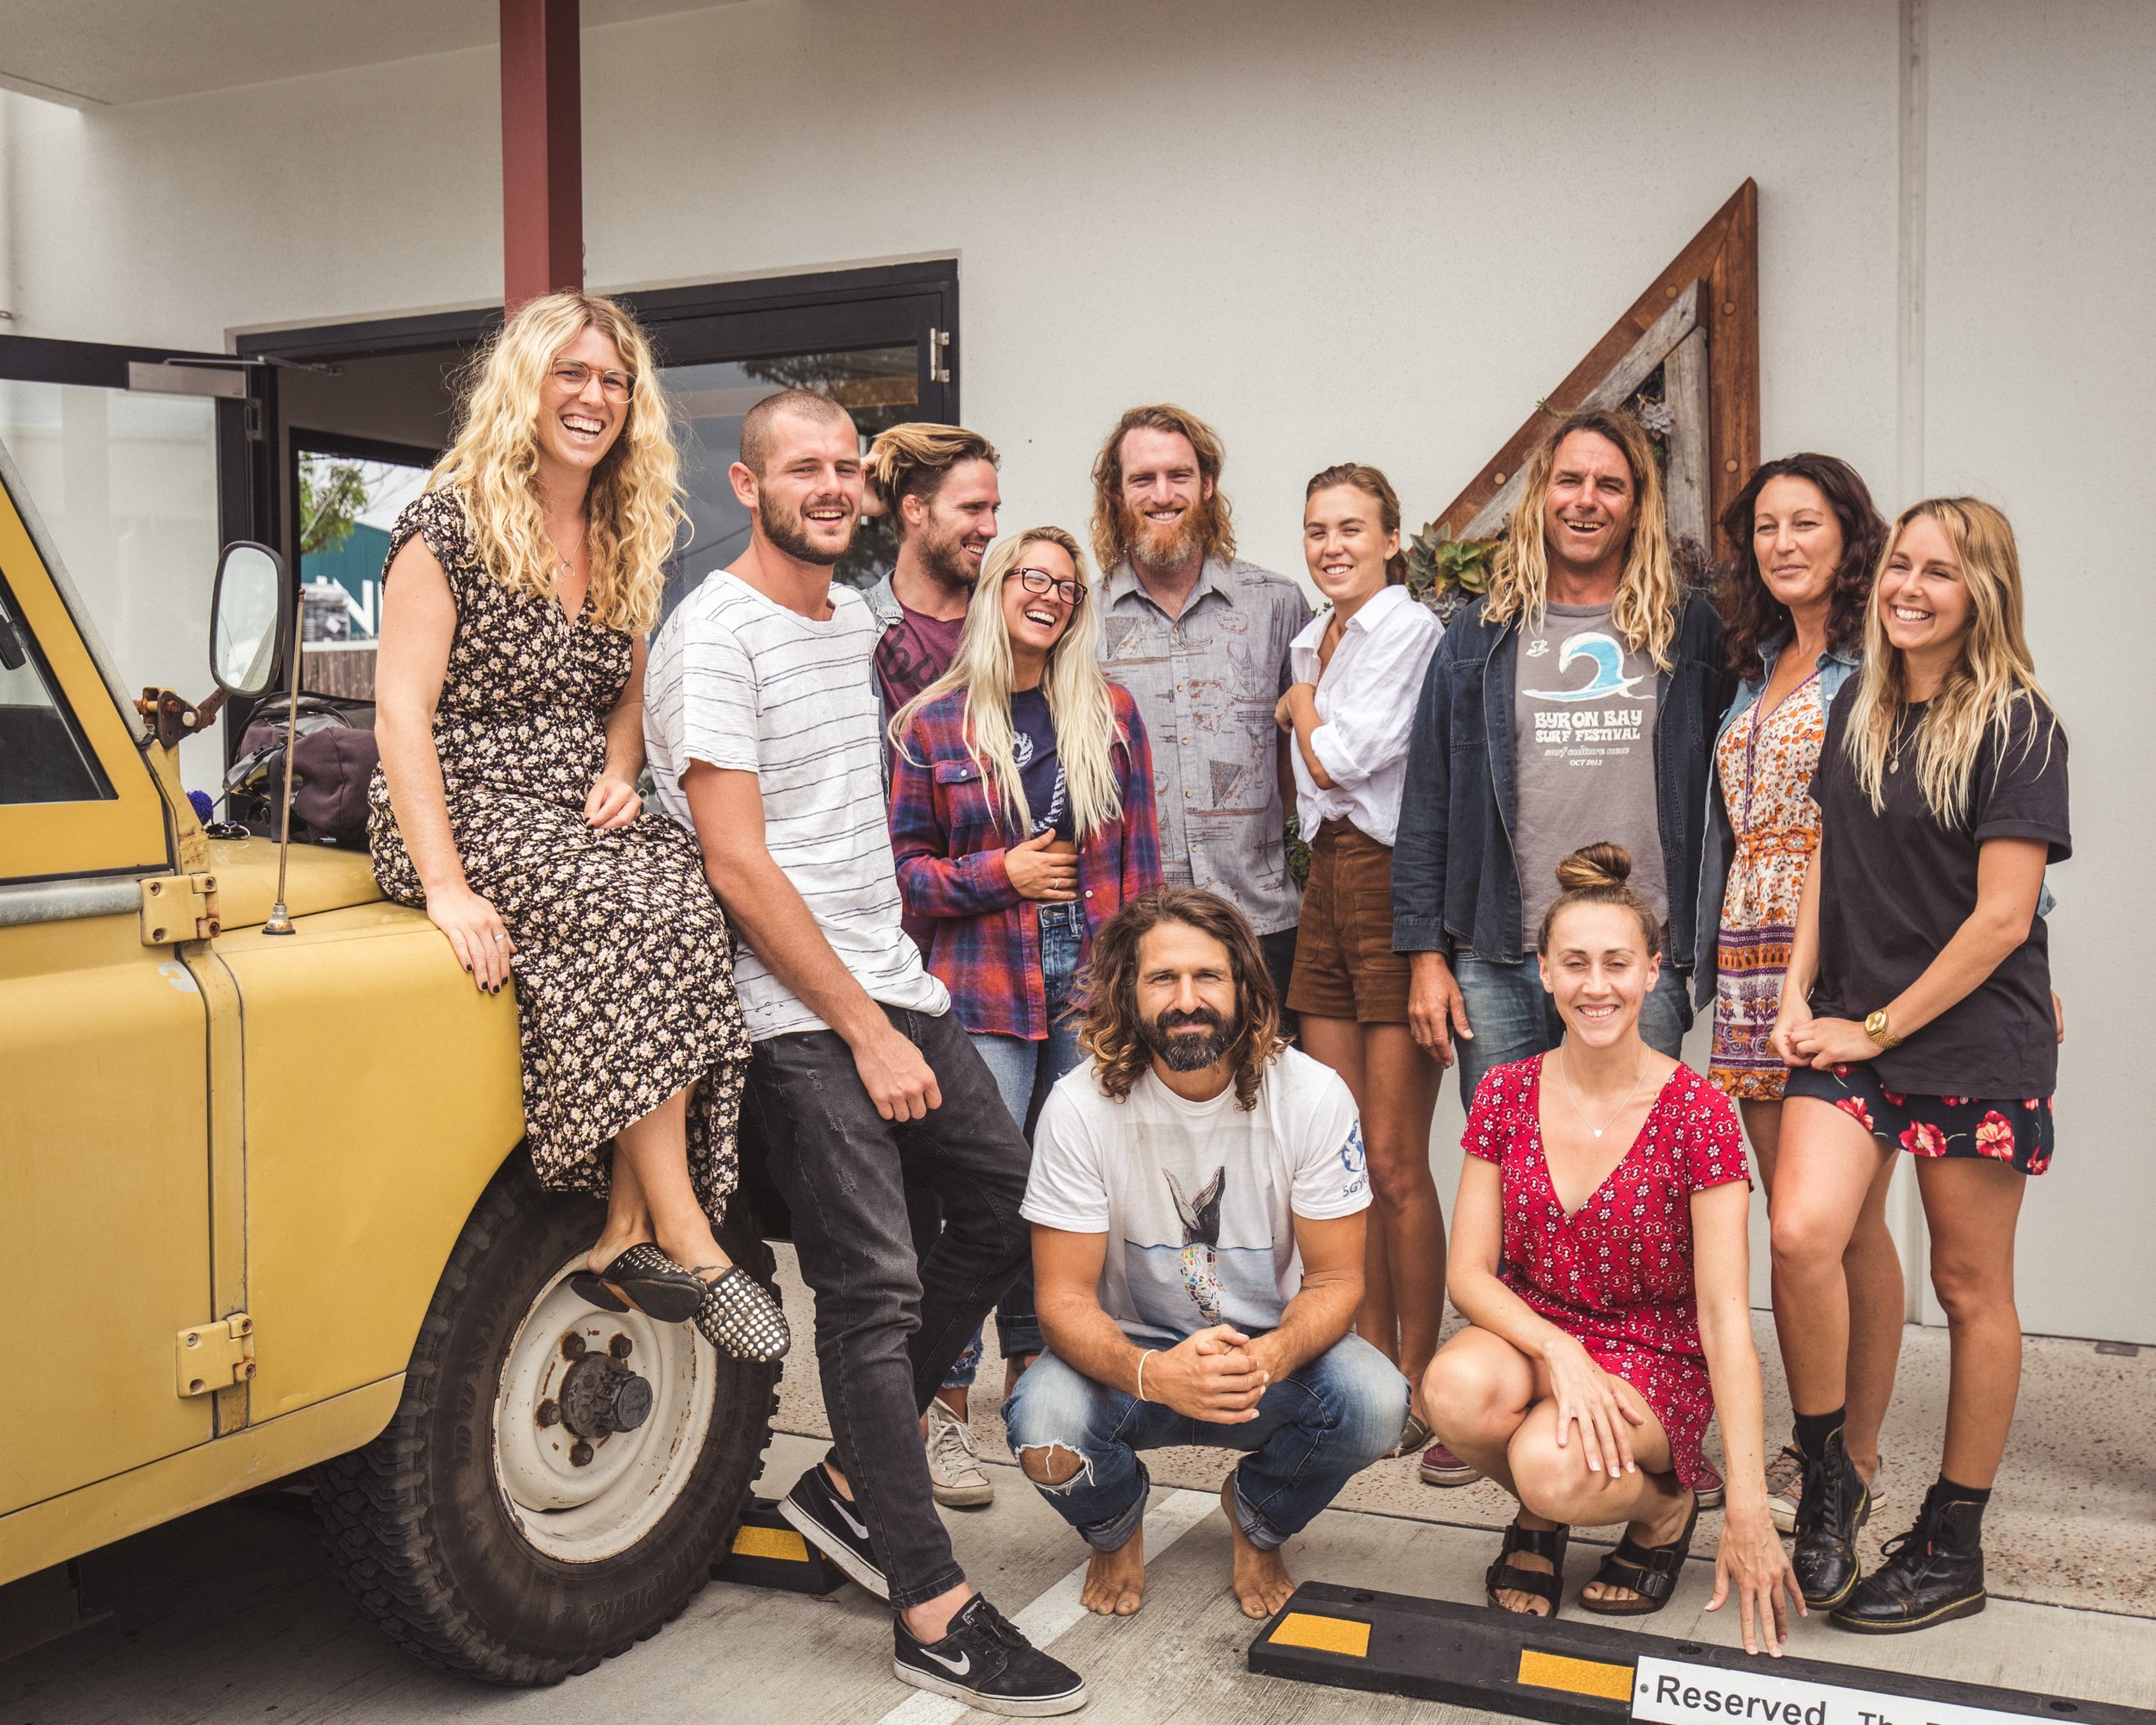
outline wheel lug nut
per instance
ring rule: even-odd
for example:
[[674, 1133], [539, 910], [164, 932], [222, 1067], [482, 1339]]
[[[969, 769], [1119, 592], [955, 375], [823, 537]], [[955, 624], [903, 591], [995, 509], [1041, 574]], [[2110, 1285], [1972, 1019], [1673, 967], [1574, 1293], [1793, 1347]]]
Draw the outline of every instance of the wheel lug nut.
[[580, 1440], [572, 1448], [569, 1458], [572, 1465], [580, 1468], [588, 1465], [593, 1458], [595, 1452], [592, 1445], [587, 1441]]
[[561, 1354], [566, 1359], [573, 1360], [582, 1358], [587, 1351], [587, 1346], [583, 1336], [575, 1331], [563, 1336], [561, 1345]]
[[626, 1333], [616, 1333], [609, 1341], [609, 1353], [617, 1360], [628, 1358], [633, 1352], [633, 1340]]
[[542, 1427], [550, 1427], [561, 1422], [561, 1415], [560, 1407], [555, 1401], [549, 1399], [540, 1402], [536, 1410], [536, 1423]]

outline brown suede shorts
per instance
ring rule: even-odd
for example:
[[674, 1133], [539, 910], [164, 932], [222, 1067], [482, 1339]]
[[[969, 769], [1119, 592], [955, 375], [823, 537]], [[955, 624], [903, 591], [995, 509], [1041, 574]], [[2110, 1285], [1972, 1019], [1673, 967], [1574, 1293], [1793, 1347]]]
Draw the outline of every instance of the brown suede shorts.
[[1311, 844], [1312, 864], [1304, 894], [1288, 1004], [1299, 1013], [1368, 1023], [1406, 1023], [1408, 1018], [1409, 968], [1407, 955], [1393, 952], [1390, 888], [1392, 850], [1342, 819], [1323, 822]]

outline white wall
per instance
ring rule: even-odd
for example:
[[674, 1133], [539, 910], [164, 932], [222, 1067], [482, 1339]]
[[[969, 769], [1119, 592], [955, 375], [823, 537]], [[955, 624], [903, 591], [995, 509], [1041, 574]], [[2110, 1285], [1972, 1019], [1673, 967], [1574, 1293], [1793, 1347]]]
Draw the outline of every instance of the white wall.
[[2156, 185], [2156, 129], [2145, 85], [2156, 58], [2156, 10], [2137, 0], [2087, 0], [2065, 7], [1942, 7], [1930, 21], [1930, 191], [1926, 298], [1924, 486], [1930, 492], [1969, 490], [2004, 507], [2018, 530], [2035, 662], [2071, 735], [2076, 858], [2053, 874], [2061, 904], [2051, 926], [2055, 975], [2066, 1000], [2069, 1034], [2059, 1067], [2058, 1161], [2024, 1201], [2019, 1270], [2024, 1321], [2054, 1333], [2156, 1342], [2156, 1258], [2147, 1233], [2156, 1210], [2156, 1161], [2147, 1151], [2147, 1059], [2129, 966], [2145, 923], [2152, 821], [2147, 729], [2134, 712], [2156, 626], [2156, 576], [2145, 517], [2152, 491], [2145, 426], [2156, 396], [2156, 341], [2148, 321], [2156, 255], [2150, 188]]
[[[586, 33], [587, 276], [602, 289], [938, 254], [961, 259], [963, 409], [1006, 452], [1006, 522], [1083, 524], [1093, 447], [1117, 411], [1139, 398], [1179, 398], [1222, 428], [1245, 554], [1293, 569], [1302, 480], [1331, 461], [1366, 459], [1390, 471], [1415, 522], [1434, 513], [1748, 173], [1761, 187], [1764, 448], [1824, 448], [1852, 459], [1889, 506], [1897, 497], [1901, 12], [1896, 0], [1811, 0], [1798, 14], [1761, 0], [1602, 4], [1213, 0], [1016, 7], [993, 0], [766, 0]], [[2148, 14], [2131, 0], [2044, 8], [2034, 22], [2011, 0], [1940, 0], [1930, 88], [1927, 475], [1999, 497], [2024, 528], [2037, 648], [2072, 725], [2080, 784], [2133, 784], [2138, 755], [2090, 652], [2122, 660], [2141, 596], [2125, 540], [2088, 502], [2134, 492], [2093, 439], [2148, 393], [2147, 223], [2105, 223], [2145, 204], [2154, 125], [2128, 82], [2149, 61]], [[91, 114], [0, 97], [6, 184], [0, 283], [17, 332], [222, 346], [229, 329], [483, 302], [500, 286], [497, 71], [483, 51]], [[2059, 875], [2058, 972], [2074, 1017], [2058, 1169], [2032, 1192], [2024, 1258], [2030, 1327], [2156, 1339], [2156, 1263], [2128, 1259], [2096, 1273], [2068, 1248], [2093, 1215], [2149, 1214], [2150, 1178], [2129, 1133], [2122, 1026], [2097, 963], [2097, 906], [2126, 902], [2124, 871], [2150, 826], [2136, 800], [2083, 793], [2081, 860]]]

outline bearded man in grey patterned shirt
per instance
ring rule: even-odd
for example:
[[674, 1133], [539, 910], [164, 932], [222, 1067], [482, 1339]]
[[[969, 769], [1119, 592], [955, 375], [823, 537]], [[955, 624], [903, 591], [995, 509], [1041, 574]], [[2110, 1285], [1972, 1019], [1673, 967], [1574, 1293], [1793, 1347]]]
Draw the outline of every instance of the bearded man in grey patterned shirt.
[[1286, 861], [1285, 819], [1294, 801], [1285, 741], [1272, 715], [1290, 682], [1289, 645], [1313, 612], [1298, 583], [1237, 558], [1230, 506], [1219, 485], [1225, 455], [1219, 436], [1198, 417], [1169, 404], [1129, 410], [1105, 442], [1094, 466], [1093, 545], [1102, 575], [1100, 653], [1105, 674], [1135, 698], [1153, 747], [1162, 868], [1167, 881], [1206, 888], [1231, 900], [1252, 923], [1283, 1004], [1294, 951], [1300, 897]]

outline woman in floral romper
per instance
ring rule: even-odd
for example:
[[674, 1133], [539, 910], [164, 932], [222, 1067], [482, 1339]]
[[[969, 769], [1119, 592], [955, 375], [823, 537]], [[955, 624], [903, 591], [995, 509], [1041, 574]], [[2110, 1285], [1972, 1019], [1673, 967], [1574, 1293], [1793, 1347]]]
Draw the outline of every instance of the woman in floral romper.
[[458, 438], [392, 533], [377, 664], [377, 731], [382, 762], [370, 789], [370, 842], [376, 878], [391, 898], [424, 908], [481, 990], [517, 984], [527, 1147], [544, 1187], [608, 1196], [607, 1224], [573, 1283], [594, 1305], [695, 1324], [717, 1347], [746, 1358], [775, 1359], [787, 1346], [784, 1318], [767, 1292], [730, 1263], [711, 1230], [736, 1182], [736, 1120], [749, 1044], [735, 995], [727, 929], [690, 835], [642, 807], [643, 632], [653, 624], [680, 515], [669, 420], [642, 332], [617, 305], [578, 293], [535, 299], [510, 321], [479, 366]]
[[1648, 1047], [1639, 1033], [1639, 1008], [1659, 974], [1660, 932], [1656, 915], [1625, 883], [1631, 861], [1622, 848], [1601, 843], [1572, 854], [1557, 869], [1563, 892], [1544, 918], [1538, 941], [1542, 976], [1566, 1026], [1565, 1041], [1551, 1053], [1492, 1069], [1478, 1088], [1467, 1124], [1449, 1279], [1451, 1299], [1470, 1322], [1437, 1354], [1424, 1381], [1424, 1402], [1448, 1446], [1518, 1496], [1521, 1507], [1485, 1580], [1491, 1604], [1519, 1613], [1556, 1614], [1570, 1526], [1624, 1524], [1624, 1539], [1578, 1596], [1582, 1608], [1602, 1615], [1645, 1615], [1671, 1596], [1697, 1521], [1704, 1428], [1719, 1407], [1729, 1468], [1714, 1606], [1735, 1588], [1745, 1648], [1779, 1653], [1796, 1584], [1768, 1515], [1762, 1457], [1762, 1387], [1747, 1303], [1747, 1169], [1739, 1128], [1727, 1101], [1690, 1070]]

